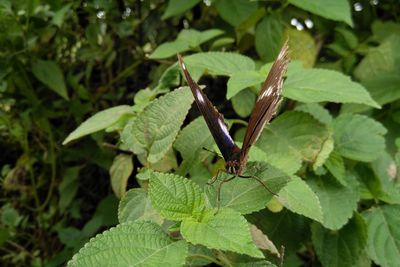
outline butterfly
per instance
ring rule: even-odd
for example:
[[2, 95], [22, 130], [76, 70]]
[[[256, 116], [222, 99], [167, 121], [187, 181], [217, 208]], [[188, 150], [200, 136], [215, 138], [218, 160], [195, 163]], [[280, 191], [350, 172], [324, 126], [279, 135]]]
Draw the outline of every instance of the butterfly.
[[[225, 168], [226, 172], [235, 176], [221, 182], [218, 192], [218, 202], [222, 183], [229, 181], [238, 176], [244, 178], [249, 178], [249, 176], [243, 176], [243, 171], [246, 166], [250, 149], [253, 144], [257, 141], [264, 127], [274, 116], [281, 101], [281, 94], [283, 83], [283, 78], [286, 72], [289, 61], [288, 49], [289, 49], [287, 40], [282, 47], [275, 62], [274, 62], [268, 75], [262, 86], [260, 93], [257, 99], [249, 120], [242, 147], [240, 148], [235, 144], [229, 133], [227, 124], [225, 122], [223, 117], [203, 92], [199, 86], [192, 78], [182, 58], [178, 53], [178, 61], [185, 78], [191, 90], [198, 108], [203, 116], [210, 131], [225, 161]], [[266, 188], [271, 192], [261, 180], [256, 179]]]

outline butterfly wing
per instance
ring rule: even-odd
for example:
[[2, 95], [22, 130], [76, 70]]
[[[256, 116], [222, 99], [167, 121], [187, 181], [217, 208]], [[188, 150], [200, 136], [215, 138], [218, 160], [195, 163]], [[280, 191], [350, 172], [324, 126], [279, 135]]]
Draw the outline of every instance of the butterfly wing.
[[179, 63], [182, 70], [184, 74], [186, 80], [193, 94], [196, 103], [207, 124], [210, 131], [226, 162], [227, 160], [228, 162], [235, 151], [240, 150], [235, 144], [229, 133], [227, 126], [222, 115], [220, 114], [207, 97], [202, 91], [198, 84], [193, 80], [186, 67], [181, 56], [178, 54]]
[[240, 160], [243, 166], [246, 163], [249, 150], [251, 146], [256, 142], [262, 131], [266, 123], [270, 121], [278, 108], [281, 96], [280, 96], [283, 84], [283, 77], [286, 72], [289, 60], [288, 51], [288, 41], [286, 41], [281, 50], [277, 58], [273, 64], [267, 78], [262, 86], [261, 92], [257, 99], [250, 118], [249, 121], [248, 126], [243, 143]]

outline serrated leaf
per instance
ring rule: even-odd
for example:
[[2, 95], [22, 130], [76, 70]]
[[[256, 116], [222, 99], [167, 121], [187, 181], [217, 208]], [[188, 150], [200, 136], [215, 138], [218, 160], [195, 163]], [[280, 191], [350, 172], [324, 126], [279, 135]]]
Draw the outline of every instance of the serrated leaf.
[[125, 114], [132, 114], [132, 107], [125, 105], [121, 105], [104, 110], [97, 113], [86, 120], [80, 125], [72, 132], [68, 136], [62, 143], [64, 145], [72, 141], [82, 137], [86, 135], [94, 133], [101, 130], [105, 129], [114, 124]]
[[255, 32], [255, 47], [258, 54], [263, 61], [270, 62], [274, 60], [277, 56], [281, 48], [282, 42], [284, 38], [284, 25], [280, 17], [272, 14], [264, 17], [261, 22], [257, 26]]
[[325, 162], [324, 164], [325, 166], [329, 171], [336, 179], [339, 183], [345, 186], [347, 185], [347, 183], [345, 179], [346, 171], [343, 158], [335, 151], [333, 151]]
[[317, 196], [305, 182], [301, 179], [295, 176], [278, 194], [278, 200], [287, 208], [293, 212], [303, 215], [317, 221], [322, 222], [323, 216], [322, 212], [321, 205]]
[[167, 7], [164, 13], [161, 18], [162, 19], [164, 20], [173, 16], [179, 15], [190, 9], [202, 0], [169, 0], [168, 3]]
[[317, 196], [321, 205], [323, 214], [323, 219], [321, 222], [323, 226], [329, 229], [335, 230], [339, 229], [346, 224], [353, 214], [353, 211], [357, 210], [357, 205], [360, 198], [357, 182], [354, 177], [347, 177], [350, 184], [346, 187], [340, 184], [330, 176], [325, 176], [321, 178], [308, 179], [307, 182]]
[[[223, 184], [221, 188], [221, 194], [220, 206], [233, 209], [243, 214], [248, 214], [263, 209], [271, 198], [272, 196], [271, 192], [277, 193], [280, 189], [286, 185], [290, 178], [287, 174], [265, 163], [259, 162], [248, 162], [244, 175], [246, 176], [254, 176], [263, 181], [270, 191], [269, 191], [255, 179], [249, 178], [243, 178], [237, 177], [231, 181]], [[217, 191], [220, 185], [218, 182], [214, 182], [213, 187], [207, 187], [207, 191], [206, 191], [212, 205], [217, 206]], [[229, 178], [233, 175], [224, 174], [220, 174], [220, 179], [224, 180]]]
[[231, 98], [240, 92], [245, 88], [253, 86], [258, 85], [263, 82], [266, 78], [267, 77], [263, 75], [256, 71], [240, 71], [242, 72], [233, 73], [229, 79], [227, 85], [227, 91], [226, 98], [229, 99]]
[[127, 185], [128, 179], [132, 173], [133, 169], [132, 155], [122, 154], [120, 154], [115, 157], [113, 162], [109, 170], [110, 174], [111, 185], [114, 192], [116, 196], [120, 199], [125, 193]]
[[290, 28], [286, 28], [286, 34], [289, 41], [290, 54], [291, 60], [298, 60], [302, 61], [304, 67], [309, 68], [313, 67], [316, 60], [317, 54], [317, 49], [314, 38], [306, 31], [300, 31]]
[[149, 195], [155, 209], [163, 216], [172, 220], [181, 220], [188, 217], [199, 218], [205, 207], [205, 196], [201, 188], [193, 182], [187, 179], [177, 175], [153, 172], [151, 174], [149, 186]]
[[400, 55], [398, 52], [400, 48], [400, 37], [397, 35], [393, 35], [388, 38], [379, 46], [375, 48], [371, 48], [368, 53], [359, 64], [356, 68], [354, 72], [355, 76], [360, 80], [363, 81], [377, 77], [383, 74], [394, 73], [398, 73], [400, 66]]
[[253, 257], [260, 258], [264, 257], [261, 251], [257, 249], [251, 238], [249, 226], [245, 218], [237, 212], [233, 210], [224, 208], [219, 210], [218, 214], [215, 214], [216, 210], [209, 210], [204, 213], [200, 221], [190, 217], [183, 220], [181, 226], [181, 235], [190, 243], [203, 245], [209, 248], [231, 251], [248, 255]]
[[40, 60], [36, 60], [32, 66], [32, 71], [34, 75], [37, 79], [43, 83], [53, 91], [62, 97], [67, 100], [69, 99], [67, 89], [65, 83], [64, 76], [62, 71], [58, 64], [54, 61]]
[[98, 235], [90, 240], [67, 264], [68, 267], [87, 267], [110, 266], [126, 267], [139, 266], [147, 267], [172, 266], [183, 266], [188, 252], [188, 247], [186, 242], [182, 240], [175, 242], [156, 224], [149, 222], [128, 222], [119, 225]]
[[314, 247], [316, 251], [317, 255], [323, 266], [330, 267], [353, 267], [358, 260], [365, 255], [364, 252], [367, 238], [366, 225], [362, 217], [356, 214], [354, 218], [347, 223], [344, 227], [337, 231], [334, 231], [323, 228], [320, 224], [315, 223], [311, 225], [312, 237]]
[[377, 158], [385, 149], [385, 140], [383, 136], [387, 130], [378, 122], [364, 115], [350, 114], [344, 114], [337, 117], [332, 123], [333, 131], [333, 135], [335, 143], [335, 150], [344, 157], [360, 161], [369, 162]]
[[242, 90], [242, 91], [235, 95], [231, 100], [233, 108], [238, 115], [243, 118], [248, 117], [251, 113], [253, 109], [256, 100], [256, 96], [252, 91], [248, 90]]
[[163, 221], [163, 219], [158, 212], [155, 211], [152, 205], [150, 200], [147, 195], [147, 193], [144, 189], [140, 188], [135, 188], [126, 192], [124, 196], [121, 200], [118, 207], [118, 219], [120, 223], [131, 221], [146, 221], [150, 220], [160, 225]]
[[349, 2], [346, 0], [331, 1], [329, 0], [322, 0], [314, 2], [315, 1], [299, 0], [289, 0], [289, 4], [290, 3], [300, 8], [310, 12], [321, 16], [325, 18], [344, 22], [351, 26], [353, 26], [351, 15], [351, 8]]
[[271, 124], [266, 127], [261, 135], [259, 140], [256, 144], [258, 148], [269, 153], [264, 153], [266, 157], [265, 161], [279, 168], [288, 173], [286, 170], [281, 167], [286, 162], [290, 159], [289, 163], [299, 168], [299, 163], [302, 161], [315, 162], [316, 159], [322, 148], [325, 141], [329, 138], [330, 134], [328, 128], [317, 121], [310, 115], [302, 112], [293, 111], [291, 112], [286, 112], [276, 118]]
[[378, 206], [370, 210], [363, 213], [363, 215], [367, 223], [368, 229], [368, 234], [367, 247], [369, 256], [371, 257], [373, 261], [381, 266], [385, 267], [400, 266], [400, 228], [398, 227], [400, 224], [400, 205], [384, 205], [382, 206]]
[[295, 110], [302, 111], [310, 114], [311, 115], [320, 122], [327, 125], [331, 123], [333, 118], [329, 111], [320, 105], [316, 103], [307, 103], [297, 106], [296, 106]]
[[243, 22], [251, 15], [255, 12], [257, 8], [257, 2], [252, 2], [245, 0], [237, 0], [233, 1], [227, 0], [217, 0], [215, 4], [221, 18], [228, 22], [230, 24], [234, 26], [238, 26]]
[[337, 71], [322, 69], [309, 69], [307, 70], [299, 70], [289, 75], [284, 85], [283, 95], [291, 99], [306, 103], [312, 103], [328, 101], [339, 103], [356, 103], [368, 105], [376, 108], [380, 107], [371, 97], [366, 89], [361, 85], [353, 81], [347, 76]]
[[155, 163], [163, 158], [172, 146], [173, 141], [174, 141], [190, 107], [193, 100], [193, 96], [187, 87], [182, 87], [171, 92], [155, 100], [150, 104], [136, 117], [130, 120], [123, 130], [121, 138], [125, 146], [144, 159], [144, 164], [148, 163]]
[[158, 46], [149, 57], [151, 59], [161, 59], [170, 57], [174, 56], [178, 53], [189, 50], [190, 48], [188, 41], [176, 39], [178, 40], [175, 40], [170, 42], [166, 42]]

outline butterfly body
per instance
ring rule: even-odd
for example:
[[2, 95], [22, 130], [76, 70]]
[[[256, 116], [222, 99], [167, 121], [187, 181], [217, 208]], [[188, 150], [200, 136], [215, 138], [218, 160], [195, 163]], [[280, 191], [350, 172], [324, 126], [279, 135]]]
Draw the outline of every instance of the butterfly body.
[[289, 60], [288, 55], [288, 42], [286, 41], [282, 48], [267, 77], [262, 87], [260, 94], [257, 99], [251, 115], [249, 121], [242, 148], [237, 147], [230, 135], [226, 124], [223, 117], [212, 104], [196, 82], [192, 78], [183, 61], [182, 57], [178, 54], [179, 63], [188, 84], [191, 90], [197, 105], [206, 122], [209, 129], [225, 160], [225, 169], [228, 173], [245, 178], [242, 174], [246, 165], [250, 148], [256, 142], [264, 127], [272, 118], [275, 114], [280, 102], [281, 96], [280, 95], [283, 83], [283, 77], [286, 72]]

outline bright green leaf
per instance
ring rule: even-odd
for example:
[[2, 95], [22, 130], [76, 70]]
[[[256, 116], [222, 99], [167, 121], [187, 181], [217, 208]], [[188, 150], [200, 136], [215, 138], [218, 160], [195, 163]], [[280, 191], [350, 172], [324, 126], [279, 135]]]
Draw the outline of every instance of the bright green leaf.
[[269, 16], [264, 16], [263, 20], [257, 25], [255, 32], [255, 47], [258, 54], [263, 61], [270, 62], [274, 61], [278, 54], [281, 48], [283, 42], [284, 34], [284, 25], [280, 17], [276, 15], [267, 15]]
[[250, 116], [250, 115], [252, 111], [256, 100], [256, 96], [252, 91], [248, 90], [242, 90], [242, 91], [235, 95], [231, 100], [233, 108], [238, 115], [243, 118]]
[[263, 82], [266, 78], [266, 76], [261, 75], [259, 72], [255, 71], [242, 71], [234, 73], [233, 73], [229, 79], [227, 85], [227, 93], [226, 98], [229, 99], [231, 98], [240, 92], [245, 88], [253, 86], [258, 85]]
[[210, 210], [204, 213], [200, 221], [190, 217], [186, 218], [181, 225], [181, 234], [187, 241], [193, 244], [199, 244], [214, 249], [218, 249], [231, 251], [248, 255], [253, 257], [260, 258], [264, 257], [261, 251], [258, 250], [251, 237], [249, 225], [245, 218], [237, 212], [233, 210], [223, 208], [216, 215], [214, 210]]
[[127, 185], [128, 179], [132, 173], [133, 169], [132, 155], [124, 154], [118, 154], [114, 159], [109, 171], [110, 175], [111, 185], [114, 192], [116, 196], [120, 199], [125, 193]]
[[331, 123], [333, 118], [329, 111], [320, 105], [316, 103], [307, 103], [297, 106], [296, 106], [295, 110], [302, 111], [310, 114], [311, 115], [320, 122], [327, 125]]
[[335, 151], [333, 151], [329, 156], [325, 163], [325, 166], [329, 171], [336, 179], [339, 183], [345, 186], [347, 185], [347, 183], [345, 179], [346, 171], [343, 158]]
[[104, 110], [97, 113], [85, 121], [77, 128], [71, 133], [68, 136], [63, 142], [63, 146], [64, 145], [72, 141], [82, 137], [96, 132], [107, 128], [117, 122], [123, 115], [128, 114], [132, 114], [132, 107], [125, 105], [121, 105]]
[[188, 252], [188, 247], [186, 242], [182, 240], [175, 242], [156, 224], [149, 222], [128, 222], [119, 225], [98, 235], [87, 243], [67, 264], [68, 267], [88, 267], [109, 266], [128, 267], [139, 266], [148, 267], [171, 266], [183, 266]]
[[177, 40], [169, 42], [164, 43], [158, 46], [149, 57], [151, 59], [161, 59], [170, 57], [174, 56], [178, 53], [186, 51], [190, 49], [189, 43], [185, 40], [181, 40], [177, 39]]
[[299, 31], [291, 28], [287, 28], [286, 31], [287, 38], [289, 39], [290, 56], [292, 60], [298, 60], [302, 61], [304, 67], [309, 68], [313, 67], [316, 60], [317, 54], [317, 49], [314, 38], [306, 31]]
[[193, 7], [202, 0], [169, 0], [168, 3], [167, 8], [162, 16], [163, 21], [164, 20], [173, 16], [179, 15], [182, 14]]
[[227, 0], [217, 0], [215, 4], [220, 16], [229, 23], [234, 26], [238, 26], [243, 22], [251, 15], [256, 11], [257, 7], [257, 2], [253, 2], [246, 0], [237, 0], [233, 1]]

